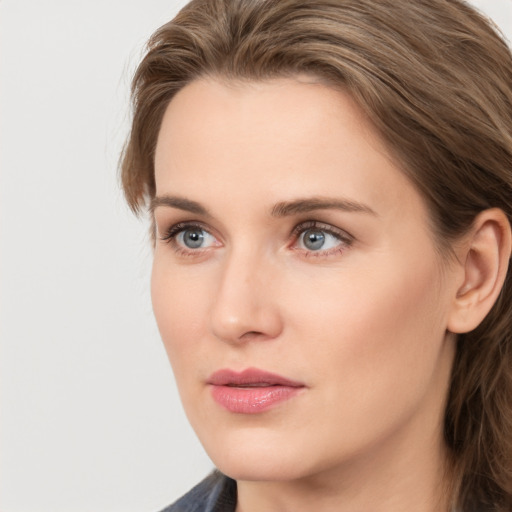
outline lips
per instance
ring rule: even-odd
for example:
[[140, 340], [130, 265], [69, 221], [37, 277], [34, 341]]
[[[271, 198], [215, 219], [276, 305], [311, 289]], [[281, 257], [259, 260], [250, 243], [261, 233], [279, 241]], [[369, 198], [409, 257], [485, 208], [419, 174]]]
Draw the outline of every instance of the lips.
[[302, 383], [288, 379], [279, 375], [253, 368], [249, 368], [239, 373], [231, 370], [225, 369], [217, 371], [209, 379], [207, 383], [218, 386], [235, 386], [239, 387], [252, 386], [277, 386], [304, 387]]
[[227, 369], [220, 370], [211, 375], [207, 382], [210, 386], [213, 399], [225, 409], [233, 413], [246, 414], [254, 414], [264, 412], [293, 397], [301, 392], [306, 387], [303, 383], [291, 380], [280, 375], [252, 368], [239, 372]]

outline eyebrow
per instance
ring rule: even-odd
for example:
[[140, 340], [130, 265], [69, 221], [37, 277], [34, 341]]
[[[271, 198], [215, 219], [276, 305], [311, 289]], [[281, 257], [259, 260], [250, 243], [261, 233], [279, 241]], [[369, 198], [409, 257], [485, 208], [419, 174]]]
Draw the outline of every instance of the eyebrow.
[[278, 203], [272, 208], [271, 215], [275, 217], [283, 217], [302, 213], [306, 213], [318, 210], [340, 210], [348, 212], [355, 212], [364, 213], [377, 216], [377, 213], [370, 207], [362, 203], [345, 199], [315, 197], [311, 198], [299, 199], [288, 202], [282, 202]]
[[194, 214], [210, 217], [211, 216], [205, 207], [199, 203], [179, 196], [173, 196], [166, 195], [162, 196], [157, 196], [151, 200], [149, 209], [152, 214], [156, 208], [161, 206], [165, 206], [187, 211]]
[[[276, 217], [283, 217], [320, 210], [340, 210], [348, 212], [353, 212], [364, 213], [377, 216], [376, 212], [368, 206], [362, 203], [345, 199], [331, 198], [313, 197], [284, 202], [280, 202], [274, 205], [271, 211], [271, 216]], [[150, 205], [150, 212], [154, 212], [157, 207], [165, 206], [175, 208], [195, 214], [211, 217], [207, 209], [199, 203], [182, 197], [176, 196], [165, 195], [152, 198]]]

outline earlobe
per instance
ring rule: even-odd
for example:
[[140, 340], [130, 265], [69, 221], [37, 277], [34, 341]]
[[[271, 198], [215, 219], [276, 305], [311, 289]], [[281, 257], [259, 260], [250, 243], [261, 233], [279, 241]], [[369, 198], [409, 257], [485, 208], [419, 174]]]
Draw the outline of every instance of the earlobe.
[[507, 272], [511, 254], [511, 227], [505, 214], [501, 209], [493, 208], [482, 212], [476, 217], [470, 232], [466, 240], [460, 256], [463, 267], [463, 282], [457, 289], [447, 328], [454, 333], [464, 333], [475, 329], [482, 321], [492, 308], [503, 286]]

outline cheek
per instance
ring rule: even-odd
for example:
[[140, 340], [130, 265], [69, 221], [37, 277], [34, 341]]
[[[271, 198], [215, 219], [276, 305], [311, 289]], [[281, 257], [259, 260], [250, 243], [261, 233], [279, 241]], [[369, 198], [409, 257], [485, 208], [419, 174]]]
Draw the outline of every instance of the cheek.
[[[328, 448], [334, 454], [342, 452], [350, 453], [370, 444], [377, 439], [383, 439], [405, 422], [424, 404], [441, 403], [447, 383], [447, 374], [441, 370], [440, 360], [443, 354], [444, 316], [435, 283], [439, 273], [434, 263], [419, 263], [406, 272], [403, 265], [381, 267], [370, 272], [360, 274], [339, 272], [329, 280], [319, 283], [315, 293], [288, 293], [287, 324], [290, 329], [288, 338], [294, 341], [291, 356], [308, 378], [315, 396], [320, 397], [311, 407], [310, 418], [319, 418], [315, 424], [316, 439], [337, 439]], [[430, 417], [437, 418], [436, 408]], [[301, 431], [300, 422], [296, 426], [297, 432]]]
[[434, 370], [445, 332], [445, 318], [441, 298], [438, 292], [439, 271], [434, 261], [418, 259], [415, 264], [408, 262], [382, 261], [380, 266], [367, 267], [367, 271], [351, 272], [349, 268], [341, 270], [331, 277], [319, 282], [317, 288], [311, 288], [308, 294], [289, 293], [287, 310], [292, 328], [297, 339], [310, 340], [303, 344], [303, 359], [312, 365], [318, 365], [314, 373], [320, 375], [330, 374], [330, 380], [339, 388], [349, 390], [348, 394], [357, 392], [357, 396], [366, 389], [373, 390], [373, 385], [392, 390], [415, 381], [420, 386], [425, 385]]
[[181, 382], [180, 375], [187, 372], [188, 360], [197, 360], [198, 351], [202, 349], [201, 339], [205, 320], [209, 307], [208, 288], [205, 284], [205, 276], [191, 267], [190, 272], [184, 271], [179, 271], [174, 267], [165, 263], [165, 258], [155, 253], [151, 279], [151, 293], [153, 309], [158, 328], [174, 373], [178, 382]]

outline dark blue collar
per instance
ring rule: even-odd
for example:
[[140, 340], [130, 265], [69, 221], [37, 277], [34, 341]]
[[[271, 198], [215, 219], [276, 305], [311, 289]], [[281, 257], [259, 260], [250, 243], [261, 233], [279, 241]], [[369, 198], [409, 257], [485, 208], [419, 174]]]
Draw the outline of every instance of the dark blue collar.
[[215, 470], [215, 471], [197, 485], [186, 494], [173, 504], [160, 512], [235, 512], [237, 499], [237, 492], [236, 481]]

